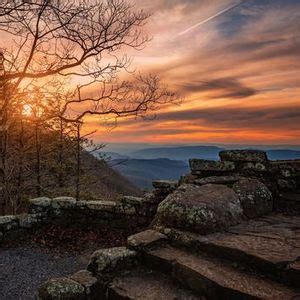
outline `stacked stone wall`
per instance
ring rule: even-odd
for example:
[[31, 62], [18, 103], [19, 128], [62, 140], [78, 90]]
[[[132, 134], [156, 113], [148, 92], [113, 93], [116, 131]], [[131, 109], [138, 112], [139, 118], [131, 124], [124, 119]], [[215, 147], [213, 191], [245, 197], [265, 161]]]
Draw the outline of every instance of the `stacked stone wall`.
[[81, 226], [94, 225], [106, 225], [115, 228], [132, 228], [150, 225], [156, 212], [158, 204], [170, 193], [177, 187], [177, 182], [167, 181], [154, 181], [154, 191], [142, 197], [125, 196], [115, 201], [77, 201], [71, 197], [60, 197], [52, 199], [46, 197], [42, 197], [29, 200], [29, 210], [28, 214], [0, 216], [0, 243], [5, 239], [14, 238], [32, 228], [44, 225], [66, 225], [77, 224]]

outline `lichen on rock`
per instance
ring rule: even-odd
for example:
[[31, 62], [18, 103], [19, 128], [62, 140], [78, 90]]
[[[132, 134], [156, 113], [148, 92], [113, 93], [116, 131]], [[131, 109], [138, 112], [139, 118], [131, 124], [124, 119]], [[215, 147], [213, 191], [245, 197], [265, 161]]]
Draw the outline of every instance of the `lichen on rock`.
[[238, 195], [242, 205], [243, 209], [244, 215], [250, 218], [258, 217], [271, 212], [273, 207], [273, 199], [271, 191], [262, 183], [256, 179], [252, 179], [246, 178], [248, 179], [243, 179], [239, 181], [233, 185], [233, 189]]
[[75, 281], [68, 278], [59, 278], [57, 279], [51, 279], [46, 282], [39, 288], [38, 295], [38, 299], [45, 300], [51, 300], [64, 299], [68, 300], [75, 299], [81, 300], [82, 299], [86, 299], [85, 296], [85, 289], [82, 285]]
[[137, 254], [135, 251], [127, 249], [126, 247], [116, 247], [114, 248], [104, 249], [94, 252], [89, 263], [88, 268], [93, 274], [98, 274], [103, 275], [103, 274], [115, 271], [132, 266], [135, 264], [137, 258]]
[[155, 220], [156, 225], [161, 225], [165, 227], [169, 227], [180, 228], [200, 233], [205, 234], [225, 229], [232, 225], [238, 224], [242, 218], [242, 209], [238, 197], [234, 191], [226, 186], [222, 185], [207, 184], [202, 186], [190, 185], [181, 185], [174, 193], [169, 195], [159, 206]]

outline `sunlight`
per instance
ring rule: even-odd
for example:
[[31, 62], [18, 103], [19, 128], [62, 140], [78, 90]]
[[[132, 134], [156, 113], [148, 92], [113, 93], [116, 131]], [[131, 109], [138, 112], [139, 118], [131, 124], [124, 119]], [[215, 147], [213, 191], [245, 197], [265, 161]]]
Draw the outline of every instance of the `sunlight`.
[[32, 109], [31, 105], [27, 104], [23, 105], [22, 115], [23, 114], [24, 116], [28, 116], [28, 117], [32, 115], [33, 112]]

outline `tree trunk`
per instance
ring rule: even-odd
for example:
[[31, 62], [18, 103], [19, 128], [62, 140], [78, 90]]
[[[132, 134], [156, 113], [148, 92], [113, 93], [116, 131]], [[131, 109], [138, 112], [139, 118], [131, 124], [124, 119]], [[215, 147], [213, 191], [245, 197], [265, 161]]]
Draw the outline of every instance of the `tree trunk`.
[[80, 199], [80, 180], [81, 162], [81, 140], [80, 129], [81, 125], [79, 121], [77, 124], [77, 130], [76, 145], [77, 143], [76, 152], [76, 163], [77, 161], [76, 168], [76, 200], [79, 201]]
[[36, 192], [38, 197], [42, 196], [41, 195], [41, 150], [40, 135], [39, 124], [37, 121], [35, 128], [35, 135], [36, 153]]
[[60, 117], [60, 135], [59, 139], [58, 156], [58, 164], [59, 168], [58, 175], [58, 184], [61, 189], [64, 185], [63, 176], [63, 144], [64, 140], [63, 131], [63, 121]]
[[20, 123], [21, 129], [19, 139], [19, 157], [18, 166], [17, 185], [17, 199], [15, 204], [14, 205], [14, 213], [16, 213], [23, 197], [23, 181], [24, 161], [24, 124], [22, 118]]

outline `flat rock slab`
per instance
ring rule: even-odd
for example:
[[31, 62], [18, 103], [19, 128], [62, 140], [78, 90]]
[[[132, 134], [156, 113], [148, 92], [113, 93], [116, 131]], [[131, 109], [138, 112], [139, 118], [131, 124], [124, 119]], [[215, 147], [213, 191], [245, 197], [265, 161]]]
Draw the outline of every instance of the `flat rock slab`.
[[237, 250], [242, 252], [249, 256], [256, 257], [268, 263], [280, 266], [295, 262], [300, 256], [300, 216], [286, 216], [278, 214], [268, 216], [259, 218], [259, 219], [250, 221], [231, 228], [225, 233], [212, 234], [204, 237], [198, 236], [198, 240], [206, 244], [228, 249]]
[[198, 174], [202, 174], [202, 172], [227, 172], [235, 170], [235, 166], [233, 162], [227, 161], [215, 161], [211, 160], [195, 159], [190, 159], [189, 161], [191, 172], [196, 175]]
[[263, 163], [267, 161], [267, 157], [266, 152], [258, 150], [227, 150], [219, 152], [219, 155], [222, 161], [242, 162], [258, 162]]
[[205, 300], [201, 296], [193, 294], [193, 293], [182, 288], [176, 283], [176, 284], [171, 280], [163, 274], [151, 271], [138, 270], [133, 272], [128, 273], [114, 279], [114, 280], [109, 288], [108, 295], [108, 299], [121, 299], [144, 300], [171, 300], [178, 299], [201, 300]]
[[144, 231], [128, 237], [127, 243], [129, 247], [136, 248], [140, 248], [142, 249], [146, 247], [150, 247], [152, 246], [160, 243], [167, 240], [167, 236], [156, 231], [151, 229]]
[[210, 299], [291, 299], [298, 293], [294, 290], [272, 281], [265, 279], [254, 274], [242, 271], [223, 261], [218, 259], [194, 255], [185, 251], [168, 246], [148, 252], [149, 258], [161, 264], [170, 264], [172, 272], [180, 282], [184, 283], [192, 289], [207, 296]]
[[168, 180], [156, 180], [152, 182], [154, 188], [159, 189], [175, 189], [178, 185], [178, 181]]
[[228, 185], [226, 184], [231, 184], [235, 183], [241, 179], [243, 178], [239, 176], [211, 176], [198, 179], [197, 179], [193, 182], [198, 185], [213, 184], [223, 184]]

